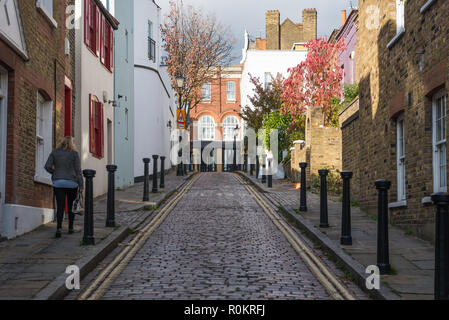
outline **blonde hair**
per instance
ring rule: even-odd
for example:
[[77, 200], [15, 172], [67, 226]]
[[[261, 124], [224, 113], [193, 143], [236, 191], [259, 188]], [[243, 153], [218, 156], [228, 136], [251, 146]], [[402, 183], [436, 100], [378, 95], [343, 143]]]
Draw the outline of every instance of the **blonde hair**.
[[77, 151], [76, 147], [73, 141], [73, 138], [69, 136], [63, 138], [58, 146], [58, 148], [63, 150], [64, 151]]

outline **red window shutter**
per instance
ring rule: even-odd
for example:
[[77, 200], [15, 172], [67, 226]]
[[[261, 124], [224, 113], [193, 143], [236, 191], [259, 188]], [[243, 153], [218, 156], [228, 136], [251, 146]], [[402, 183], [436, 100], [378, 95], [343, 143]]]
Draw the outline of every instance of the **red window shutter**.
[[95, 103], [92, 98], [92, 94], [89, 94], [89, 150], [91, 153], [95, 153], [95, 134], [94, 115]]
[[114, 63], [114, 31], [112, 27], [108, 25], [109, 29], [109, 35], [110, 39], [109, 44], [109, 49], [110, 53], [109, 60], [109, 69], [112, 73], [113, 69]]
[[101, 152], [100, 153], [100, 157], [103, 158], [104, 156], [104, 120], [103, 109], [103, 105], [102, 103], [98, 103], [100, 104], [100, 122], [101, 126], [100, 126], [101, 144], [101, 149], [100, 147]]
[[90, 44], [90, 31], [89, 16], [90, 0], [84, 0], [84, 37], [85, 43], [89, 48]]
[[103, 15], [101, 15], [101, 21], [100, 40], [100, 59], [103, 64], [105, 63], [105, 27], [106, 27], [105, 23], [105, 19]]
[[95, 6], [95, 13], [96, 11], [95, 17], [96, 17], [95, 21], [95, 25], [96, 43], [96, 49], [95, 51], [98, 57], [100, 54], [100, 38], [101, 26], [100, 19], [102, 15], [101, 14], [99, 8]]

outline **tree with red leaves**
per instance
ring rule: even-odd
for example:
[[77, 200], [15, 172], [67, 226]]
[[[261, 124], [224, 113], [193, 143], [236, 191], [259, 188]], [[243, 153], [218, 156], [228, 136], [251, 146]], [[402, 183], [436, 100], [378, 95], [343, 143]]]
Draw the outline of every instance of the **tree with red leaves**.
[[281, 111], [284, 114], [291, 113], [293, 122], [300, 118], [305, 113], [308, 107], [321, 107], [325, 115], [325, 124], [328, 125], [332, 106], [331, 99], [335, 97], [340, 97], [342, 91], [341, 82], [345, 72], [338, 66], [338, 52], [345, 49], [344, 39], [335, 43], [330, 43], [324, 36], [323, 38], [312, 40], [306, 44], [308, 51], [307, 59], [297, 66], [288, 70], [290, 74], [283, 84], [285, 88], [282, 97], [284, 105]]

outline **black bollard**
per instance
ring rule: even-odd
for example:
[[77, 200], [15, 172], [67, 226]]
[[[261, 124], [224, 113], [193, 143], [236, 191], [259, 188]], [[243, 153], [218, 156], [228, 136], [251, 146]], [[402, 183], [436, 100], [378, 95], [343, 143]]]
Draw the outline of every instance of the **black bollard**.
[[272, 178], [273, 180], [272, 172], [273, 174], [272, 169], [272, 159], [269, 159], [268, 162], [268, 188], [272, 188], [273, 187], [273, 183], [271, 182], [273, 182]]
[[300, 200], [300, 206], [299, 211], [304, 212], [308, 211], [307, 206], [307, 191], [306, 172], [307, 164], [308, 163], [304, 162], [299, 164], [299, 165], [301, 169], [301, 181]]
[[148, 202], [149, 200], [149, 165], [151, 160], [149, 158], [145, 158], [144, 160], [143, 158], [144, 166], [144, 177], [143, 200], [144, 202]]
[[341, 245], [352, 245], [351, 226], [351, 215], [350, 192], [350, 180], [354, 174], [352, 172], [348, 172], [344, 171], [346, 172], [341, 172], [341, 176], [343, 180], [343, 193], [342, 216], [342, 226]]
[[246, 172], [248, 171], [248, 156], [246, 153], [244, 156], [244, 160], [243, 171]]
[[257, 154], [256, 159], [256, 179], [259, 179], [260, 169], [259, 157]]
[[388, 191], [391, 186], [391, 182], [384, 180], [379, 180], [375, 182], [376, 189], [378, 190], [378, 226], [377, 249], [377, 265], [379, 268], [381, 275], [389, 274], [391, 270], [391, 266], [389, 262], [389, 248], [388, 225]]
[[322, 169], [318, 171], [321, 180], [320, 193], [320, 228], [329, 228], [328, 217], [328, 209], [327, 188], [327, 177], [330, 171], [326, 169]]
[[157, 193], [158, 191], [158, 161], [159, 157], [158, 155], [154, 155], [152, 156], [153, 160], [153, 177], [152, 175], [153, 180], [153, 184], [152, 193]]
[[432, 195], [432, 200], [436, 207], [436, 215], [435, 224], [436, 228], [435, 241], [435, 273], [434, 296], [435, 300], [449, 300], [449, 193], [437, 193]]
[[254, 164], [252, 162], [253, 160], [251, 156], [250, 167], [250, 176], [253, 176], [254, 172]]
[[166, 157], [162, 156], [161, 157], [161, 172], [160, 183], [160, 187], [161, 189], [165, 188], [165, 161]]
[[107, 208], [107, 212], [106, 227], [113, 228], [116, 226], [115, 223], [115, 172], [117, 171], [118, 167], [115, 165], [110, 165], [106, 166], [108, 173], [108, 187]]
[[94, 232], [93, 207], [93, 179], [96, 174], [96, 170], [83, 170], [83, 174], [85, 178], [85, 205], [84, 224], [84, 228], [83, 245], [95, 245]]
[[266, 169], [266, 162], [267, 156], [265, 153], [262, 157], [262, 184], [265, 184], [267, 182]]

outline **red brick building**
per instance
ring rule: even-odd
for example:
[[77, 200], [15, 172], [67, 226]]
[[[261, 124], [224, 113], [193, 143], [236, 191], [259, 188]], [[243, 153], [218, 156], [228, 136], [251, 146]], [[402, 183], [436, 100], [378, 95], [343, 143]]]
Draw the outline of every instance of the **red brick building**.
[[[237, 144], [237, 150], [241, 150], [242, 125], [242, 121], [239, 115], [241, 110], [240, 83], [242, 69], [240, 65], [222, 67], [218, 67], [212, 81], [203, 84], [202, 91], [202, 102], [190, 112], [190, 117], [192, 125], [190, 134], [191, 138], [194, 162], [203, 164], [202, 170], [225, 171], [229, 170], [234, 158], [234, 136]], [[208, 149], [213, 158], [211, 167], [205, 166], [204, 159], [200, 158], [199, 154]], [[237, 151], [236, 157], [241, 160], [241, 152]]]
[[36, 1], [22, 0], [11, 0], [5, 3], [5, 10], [0, 10], [0, 160], [0, 237], [11, 238], [30, 231], [40, 225], [53, 220], [53, 195], [51, 177], [44, 169], [45, 161], [59, 139], [72, 132], [72, 81], [74, 74], [68, 42], [69, 32], [66, 28], [66, 15], [67, 1], [40, 0]]

